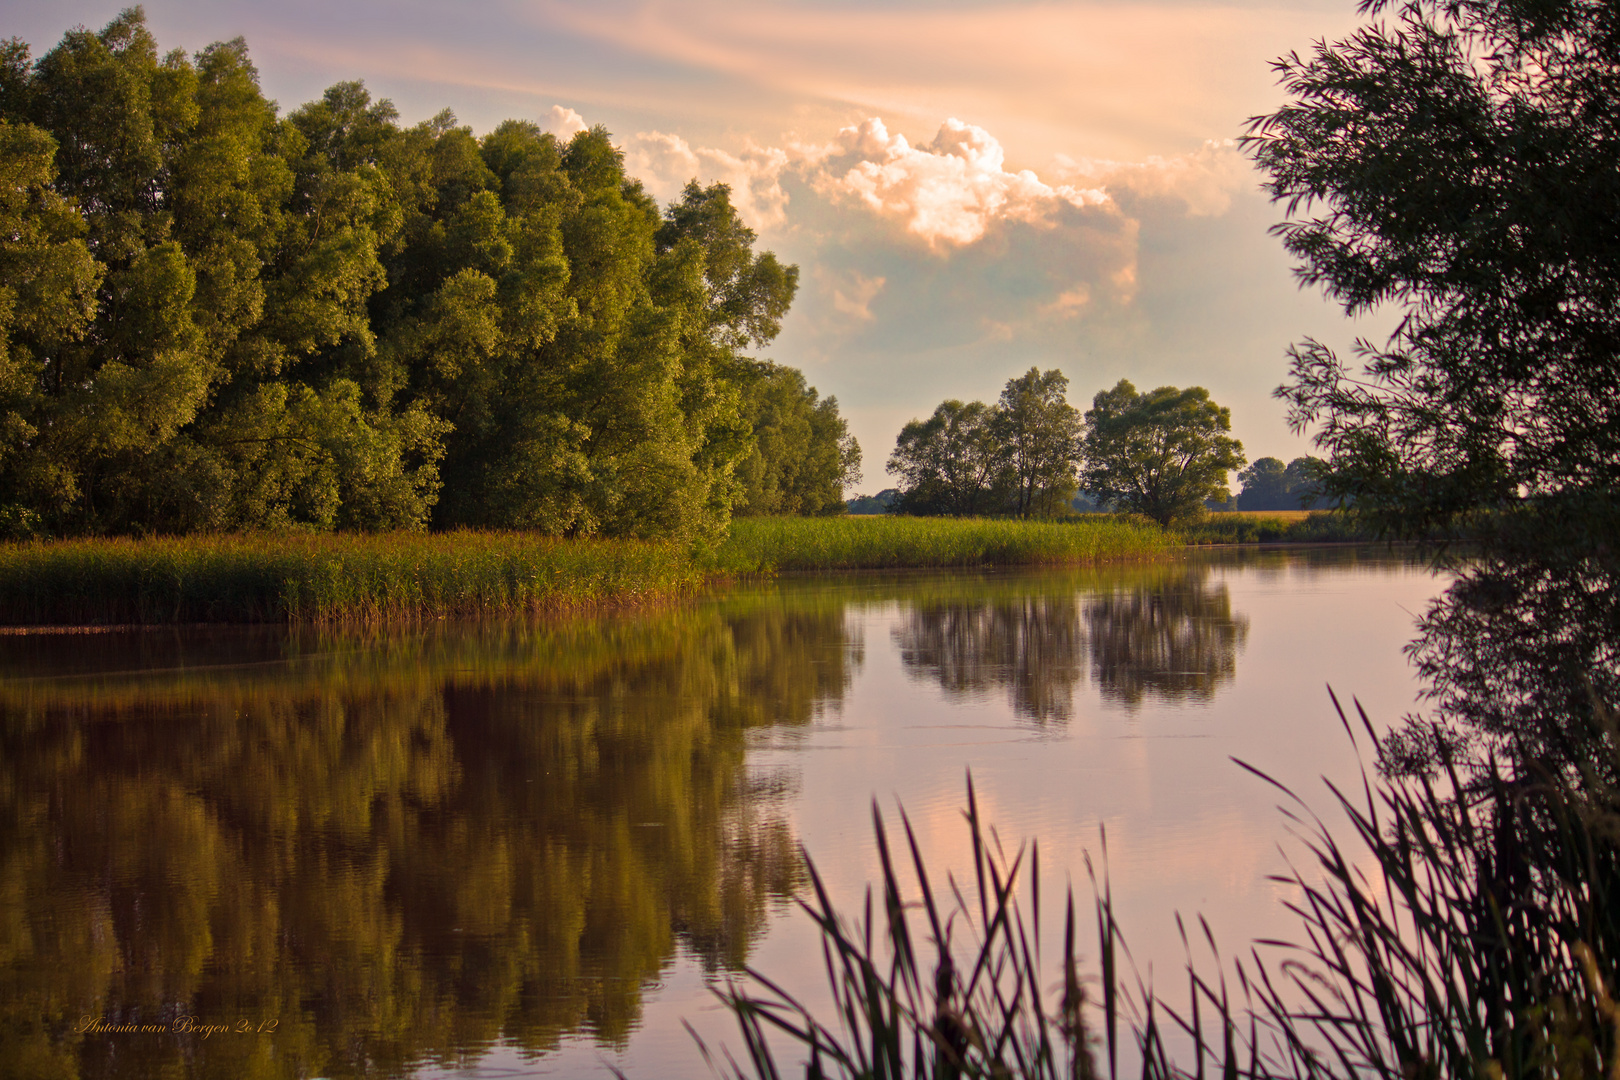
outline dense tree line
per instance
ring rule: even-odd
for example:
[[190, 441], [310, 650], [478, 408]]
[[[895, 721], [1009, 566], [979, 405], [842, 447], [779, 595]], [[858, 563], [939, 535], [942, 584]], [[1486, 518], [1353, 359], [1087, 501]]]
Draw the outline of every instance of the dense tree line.
[[1090, 504], [1141, 513], [1167, 525], [1199, 515], [1209, 499], [1225, 500], [1226, 473], [1245, 464], [1241, 443], [1230, 437], [1230, 411], [1213, 403], [1205, 389], [1164, 387], [1140, 394], [1127, 379], [1097, 394], [1084, 418], [1065, 398], [1069, 380], [1059, 371], [1033, 369], [1009, 381], [996, 405], [947, 399], [927, 420], [913, 420], [901, 431], [888, 468], [901, 477], [901, 487], [884, 505], [890, 512], [961, 515], [1006, 514], [1022, 517], [1049, 517], [1069, 513], [1082, 487]]
[[74, 30], [36, 63], [17, 39], [0, 49], [0, 528], [15, 534], [177, 531], [298, 525], [325, 528], [516, 526], [563, 534], [704, 537], [720, 531], [733, 508], [819, 510], [859, 460], [831, 399], [822, 400], [796, 376], [743, 355], [774, 338], [797, 288], [797, 269], [759, 252], [721, 185], [689, 187], [661, 212], [600, 127], [563, 142], [525, 121], [508, 121], [479, 139], [447, 111], [410, 128], [359, 83], [342, 83], [284, 117], [264, 96], [242, 40], [163, 55], [135, 7], [98, 32]]

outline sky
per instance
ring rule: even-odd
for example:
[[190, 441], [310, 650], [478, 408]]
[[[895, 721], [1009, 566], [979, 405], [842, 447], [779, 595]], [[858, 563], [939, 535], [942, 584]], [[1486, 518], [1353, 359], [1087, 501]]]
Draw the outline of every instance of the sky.
[[[388, 0], [152, 0], [143, 6], [161, 47], [196, 51], [217, 40], [245, 37], [267, 94], [288, 112], [338, 81], [360, 79], [412, 124], [448, 108], [480, 135], [508, 117], [533, 120], [560, 135], [603, 124], [625, 152], [627, 168], [664, 202], [690, 180], [726, 182], [760, 245], [800, 268], [800, 291], [779, 337], [759, 354], [799, 368], [823, 396], [834, 395], [864, 451], [863, 492], [890, 486], [884, 468], [900, 427], [949, 398], [995, 400], [1005, 382], [1035, 366], [1067, 375], [1070, 401], [1084, 412], [1094, 394], [1126, 377], [1139, 388], [1200, 385], [1228, 409], [1249, 460], [1311, 453], [1309, 433], [1293, 433], [1273, 390], [1287, 378], [1287, 346], [1308, 336], [1341, 348], [1384, 331], [1378, 321], [1352, 323], [1329, 301], [1296, 285], [1289, 258], [1268, 230], [1282, 218], [1235, 142], [1250, 119], [1284, 103], [1270, 61], [1349, 34], [1360, 22], [1353, 0], [1056, 0], [1034, 3], [987, 0]], [[5, 29], [43, 55], [71, 26], [103, 27], [124, 4], [96, 0], [0, 0]]]

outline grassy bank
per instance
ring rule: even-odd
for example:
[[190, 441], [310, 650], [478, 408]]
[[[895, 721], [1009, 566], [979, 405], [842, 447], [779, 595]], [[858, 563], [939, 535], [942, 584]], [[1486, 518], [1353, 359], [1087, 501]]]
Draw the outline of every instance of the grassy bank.
[[894, 517], [873, 515], [830, 518], [745, 518], [734, 521], [729, 539], [716, 553], [717, 569], [726, 574], [805, 570], [966, 567], [992, 565], [1070, 565], [1157, 557], [1176, 549], [1178, 539], [1151, 525], [1099, 515], [1060, 523], [1010, 520]]
[[1184, 527], [1178, 532], [1183, 542], [1190, 545], [1266, 543], [1370, 542], [1377, 539], [1373, 532], [1353, 514], [1329, 510], [1281, 511], [1227, 512], [1210, 514], [1197, 524]]
[[801, 571], [1006, 566], [1079, 566], [1162, 557], [1186, 543], [1236, 543], [1278, 539], [1347, 539], [1339, 515], [1221, 516], [1184, 533], [1168, 532], [1144, 521], [1094, 515], [1061, 522], [871, 516], [828, 518], [748, 518], [735, 520], [729, 538], [713, 552], [695, 554], [678, 545], [604, 540], [562, 540], [515, 532], [354, 535], [257, 534], [143, 539], [98, 539], [0, 545], [0, 625], [93, 625], [205, 622], [315, 622], [534, 612], [666, 599], [696, 590], [709, 578]]
[[0, 545], [0, 623], [12, 625], [359, 620], [549, 610], [667, 598], [700, 586], [704, 576], [685, 551], [675, 545], [617, 541], [568, 541], [510, 532], [442, 534], [314, 535], [261, 534], [151, 539], [100, 539]]

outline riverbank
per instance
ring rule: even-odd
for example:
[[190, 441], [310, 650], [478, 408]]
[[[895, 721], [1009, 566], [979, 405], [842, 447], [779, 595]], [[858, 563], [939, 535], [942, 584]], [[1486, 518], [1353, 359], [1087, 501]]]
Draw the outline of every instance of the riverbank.
[[12, 625], [61, 625], [368, 620], [561, 610], [665, 600], [701, 587], [707, 575], [686, 550], [676, 545], [623, 541], [563, 540], [515, 532], [456, 532], [441, 534], [258, 534], [138, 539], [94, 539], [0, 545], [0, 623]]
[[[0, 626], [94, 626], [226, 622], [336, 622], [573, 610], [664, 601], [694, 592], [716, 579], [805, 571], [1006, 566], [1073, 566], [1163, 558], [1189, 543], [1233, 543], [1270, 538], [1276, 528], [1263, 518], [1216, 530], [1173, 532], [1136, 519], [1095, 515], [1055, 522], [901, 517], [745, 518], [734, 521], [729, 538], [713, 551], [693, 551], [677, 544], [614, 540], [565, 540], [515, 532], [347, 534], [254, 534], [138, 539], [92, 539], [0, 545]], [[1303, 527], [1321, 532], [1313, 517]]]

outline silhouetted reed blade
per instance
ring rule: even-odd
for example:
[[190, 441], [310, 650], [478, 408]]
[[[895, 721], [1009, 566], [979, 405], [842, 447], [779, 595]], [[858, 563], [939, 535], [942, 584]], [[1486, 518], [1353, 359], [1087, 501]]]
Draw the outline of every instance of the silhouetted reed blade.
[[[755, 1077], [782, 1077], [768, 1034], [781, 1031], [806, 1051], [805, 1076], [954, 1078], [992, 1076], [1091, 1078], [1097, 1076], [1085, 1011], [1086, 991], [1080, 974], [1072, 892], [1067, 899], [1060, 986], [1050, 1003], [1042, 984], [1039, 849], [1033, 842], [1007, 858], [995, 833], [982, 824], [970, 776], [966, 816], [973, 845], [974, 904], [954, 878], [948, 878], [949, 908], [935, 896], [909, 820], [900, 812], [920, 899], [906, 900], [881, 813], [874, 803], [874, 826], [882, 868], [881, 933], [874, 915], [872, 890], [868, 888], [862, 920], [852, 925], [838, 915], [818, 871], [806, 856], [812, 897], [800, 903], [820, 929], [836, 1021], [824, 1024], [789, 992], [756, 970], [748, 972], [763, 994], [734, 983], [718, 992], [737, 1018]], [[926, 917], [926, 939], [920, 941], [912, 924], [918, 907]], [[728, 1053], [726, 1062], [736, 1076], [749, 1076]], [[1030, 908], [1027, 919], [1019, 897], [1022, 891]]]
[[[1310, 1080], [1333, 1077], [1385, 1080], [1620, 1079], [1620, 1008], [1609, 989], [1620, 939], [1620, 796], [1591, 778], [1511, 774], [1491, 763], [1469, 772], [1448, 761], [1434, 776], [1376, 781], [1363, 770], [1360, 798], [1329, 787], [1351, 830], [1342, 842], [1287, 787], [1243, 764], [1279, 792], [1315, 866], [1275, 878], [1294, 893], [1285, 907], [1300, 920], [1298, 941], [1262, 941], [1228, 966], [1201, 919], [1212, 967], [1201, 972], [1178, 918], [1187, 964], [1186, 1003], [1170, 1002], [1137, 977], [1115, 916], [1107, 873], [1092, 875], [1098, 941], [1097, 976], [1082, 975], [1072, 891], [1066, 897], [1062, 951], [1055, 971], [1043, 965], [1040, 935], [1041, 888], [1038, 844], [1021, 845], [1010, 859], [982, 818], [968, 777], [966, 818], [972, 847], [973, 891], [947, 877], [948, 907], [936, 896], [910, 824], [901, 810], [916, 896], [907, 895], [877, 806], [873, 818], [882, 875], [878, 914], [870, 887], [860, 920], [840, 918], [808, 854], [810, 896], [799, 903], [820, 929], [834, 1016], [820, 1019], [787, 990], [756, 970], [716, 991], [738, 1022], [747, 1059], [723, 1055], [732, 1076], [879, 1078], [1086, 1078]], [[1094, 1032], [1088, 984], [1100, 995], [1101, 1036]], [[1613, 717], [1602, 712], [1610, 753], [1620, 753]], [[785, 1038], [800, 1060], [789, 1070], [776, 1059]], [[1334, 705], [1354, 747], [1357, 732], [1335, 697]], [[1361, 729], [1375, 733], [1357, 704]], [[1127, 1040], [1135, 1060], [1120, 1062]]]

